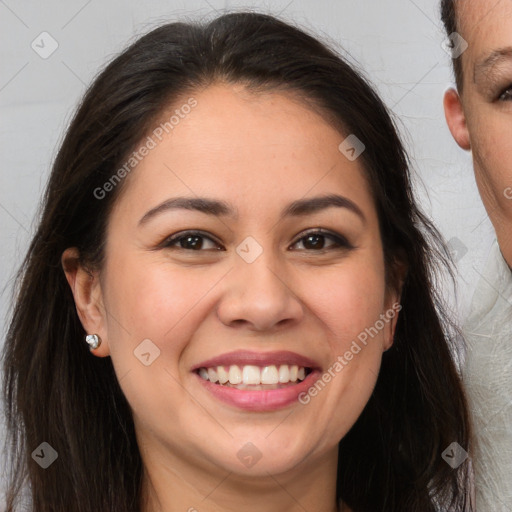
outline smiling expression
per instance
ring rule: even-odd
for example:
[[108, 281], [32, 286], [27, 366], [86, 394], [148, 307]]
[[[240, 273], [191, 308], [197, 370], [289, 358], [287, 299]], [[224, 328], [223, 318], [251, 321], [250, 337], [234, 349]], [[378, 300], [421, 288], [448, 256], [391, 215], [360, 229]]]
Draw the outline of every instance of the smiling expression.
[[[327, 123], [322, 116], [293, 97], [275, 93], [252, 94], [241, 86], [218, 84], [194, 94], [198, 106], [141, 161], [127, 180], [108, 221], [104, 264], [95, 292], [103, 312], [100, 321], [86, 326], [105, 340], [95, 354], [111, 357], [120, 385], [132, 409], [138, 440], [145, 457], [164, 460], [185, 473], [187, 467], [214, 473], [219, 468], [240, 474], [261, 475], [295, 470], [303, 463], [326, 460], [335, 468], [338, 443], [363, 411], [376, 382], [383, 351], [391, 346], [393, 322], [387, 323], [351, 361], [305, 406], [297, 401], [297, 394], [312, 385], [350, 346], [357, 336], [391, 308], [397, 297], [386, 287], [384, 260], [377, 213], [360, 158], [350, 162], [337, 148], [346, 137]], [[253, 468], [244, 467], [238, 453], [248, 442], [256, 446], [262, 457]], [[147, 366], [133, 355], [144, 339], [146, 353], [158, 348], [158, 356]]]

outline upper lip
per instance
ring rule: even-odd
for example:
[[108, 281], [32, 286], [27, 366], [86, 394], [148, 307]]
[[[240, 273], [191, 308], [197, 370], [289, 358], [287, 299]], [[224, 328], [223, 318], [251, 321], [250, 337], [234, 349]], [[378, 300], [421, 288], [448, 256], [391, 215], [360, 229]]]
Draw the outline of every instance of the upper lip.
[[192, 371], [202, 368], [237, 365], [242, 366], [248, 365], [263, 366], [277, 365], [282, 364], [295, 365], [307, 368], [316, 369], [320, 368], [319, 364], [315, 361], [299, 354], [289, 351], [260, 352], [245, 350], [239, 350], [226, 353], [201, 362], [192, 367]]

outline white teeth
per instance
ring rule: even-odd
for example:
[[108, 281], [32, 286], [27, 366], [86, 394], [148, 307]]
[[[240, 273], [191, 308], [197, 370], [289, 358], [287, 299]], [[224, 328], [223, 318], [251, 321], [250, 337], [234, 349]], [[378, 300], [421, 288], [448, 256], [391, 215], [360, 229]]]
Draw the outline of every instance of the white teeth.
[[232, 384], [240, 384], [242, 381], [242, 372], [238, 366], [236, 365], [231, 365], [229, 369], [229, 382]]
[[294, 382], [297, 381], [298, 373], [298, 366], [296, 365], [292, 365], [290, 368], [290, 381]]
[[271, 365], [273, 366], [268, 366], [264, 367], [261, 371], [261, 384], [276, 384], [279, 382], [279, 378], [278, 371], [275, 365]]
[[242, 375], [242, 379], [244, 384], [261, 384], [260, 377], [260, 371], [259, 367], [251, 365], [247, 365], [243, 367]]
[[241, 367], [237, 365], [232, 365], [228, 367], [220, 366], [208, 368], [199, 368], [199, 374], [202, 378], [211, 382], [228, 385], [271, 385], [293, 383], [304, 380], [306, 376], [306, 368], [295, 365], [271, 365], [263, 367], [259, 367], [255, 365], [246, 365]]
[[218, 377], [216, 370], [213, 368], [208, 368], [208, 376], [210, 381], [212, 382], [216, 382], [219, 380]]
[[279, 382], [281, 383], [285, 383], [289, 382], [290, 378], [289, 379], [290, 374], [289, 367], [288, 365], [281, 365], [279, 369]]
[[229, 379], [229, 375], [227, 371], [222, 366], [218, 366], [217, 369], [217, 373], [219, 380], [220, 384], [225, 384]]

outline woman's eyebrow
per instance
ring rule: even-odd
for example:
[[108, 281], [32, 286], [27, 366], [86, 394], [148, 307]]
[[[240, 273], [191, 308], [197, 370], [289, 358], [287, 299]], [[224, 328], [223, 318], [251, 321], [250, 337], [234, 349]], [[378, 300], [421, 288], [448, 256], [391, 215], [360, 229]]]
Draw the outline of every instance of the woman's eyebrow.
[[[182, 209], [198, 211], [213, 216], [219, 216], [230, 217], [236, 221], [239, 215], [237, 209], [233, 207], [224, 201], [205, 197], [175, 197], [166, 200], [148, 211], [143, 216], [139, 221], [138, 226], [142, 225], [146, 223], [151, 219], [160, 214], [171, 210]], [[361, 209], [351, 200], [346, 197], [335, 194], [329, 195], [297, 200], [290, 203], [283, 209], [280, 215], [281, 220], [286, 217], [295, 216], [303, 216], [312, 214], [331, 207], [345, 208], [359, 216], [363, 222], [366, 222], [366, 218]]]

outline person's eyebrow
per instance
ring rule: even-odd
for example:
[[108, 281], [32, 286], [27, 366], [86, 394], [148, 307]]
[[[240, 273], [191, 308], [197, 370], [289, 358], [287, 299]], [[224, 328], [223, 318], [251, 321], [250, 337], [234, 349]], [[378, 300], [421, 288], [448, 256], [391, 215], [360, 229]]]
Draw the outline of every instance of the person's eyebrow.
[[508, 61], [512, 60], [512, 47], [504, 47], [493, 51], [488, 55], [484, 58], [479, 61], [475, 64], [474, 73], [474, 78], [476, 82], [477, 75], [485, 75], [489, 73], [495, 66]]
[[[182, 209], [197, 211], [214, 216], [230, 217], [237, 221], [239, 212], [224, 201], [203, 197], [175, 197], [165, 201], [146, 212], [139, 221], [139, 226], [146, 223], [152, 218], [160, 214], [171, 210]], [[366, 222], [366, 218], [361, 209], [351, 200], [346, 197], [336, 194], [296, 200], [286, 206], [282, 211], [280, 215], [281, 220], [286, 217], [295, 216], [306, 216], [326, 209], [332, 207], [344, 208], [354, 213], [360, 217], [363, 222]]]

